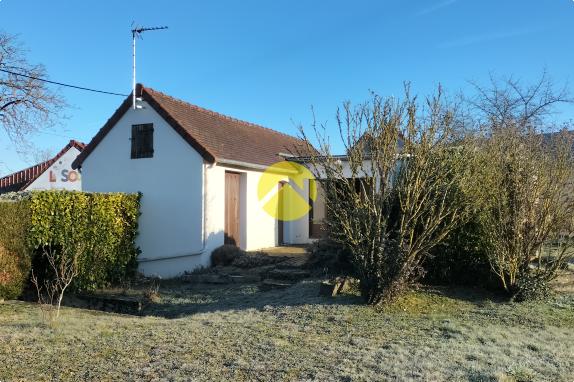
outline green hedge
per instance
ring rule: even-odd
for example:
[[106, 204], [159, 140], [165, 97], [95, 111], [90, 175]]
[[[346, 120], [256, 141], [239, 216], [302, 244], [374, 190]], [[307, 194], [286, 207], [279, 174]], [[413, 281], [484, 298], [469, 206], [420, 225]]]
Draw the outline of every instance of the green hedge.
[[423, 263], [423, 267], [426, 272], [423, 281], [430, 284], [439, 285], [458, 285], [491, 287], [497, 284], [495, 277], [491, 269], [487, 254], [482, 249], [480, 245], [480, 235], [478, 223], [474, 220], [470, 221], [454, 230], [450, 235], [432, 250]]
[[69, 245], [80, 246], [84, 250], [79, 260], [79, 274], [72, 286], [75, 291], [92, 290], [125, 280], [133, 275], [137, 268], [137, 256], [139, 251], [135, 244], [135, 239], [137, 235], [140, 195], [116, 193], [109, 194], [62, 191], [34, 191], [12, 199], [16, 200], [0, 201], [0, 245], [10, 262], [18, 264], [18, 275], [0, 277], [0, 297], [12, 298], [20, 294], [34, 263], [36, 274], [49, 275], [45, 265], [41, 260], [42, 249], [47, 247], [58, 248]]
[[27, 281], [31, 265], [31, 257], [28, 250], [26, 233], [29, 228], [30, 214], [29, 201], [23, 200], [19, 202], [9, 202], [11, 201], [0, 202], [0, 299], [4, 298], [11, 299], [18, 297], [21, 293]]

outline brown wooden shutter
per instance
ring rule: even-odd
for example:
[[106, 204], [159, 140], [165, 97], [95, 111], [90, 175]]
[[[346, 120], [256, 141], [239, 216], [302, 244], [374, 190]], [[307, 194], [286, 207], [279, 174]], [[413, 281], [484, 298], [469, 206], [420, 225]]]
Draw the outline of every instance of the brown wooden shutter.
[[143, 158], [149, 158], [153, 157], [154, 152], [153, 147], [153, 133], [154, 131], [153, 124], [147, 124], [141, 125], [142, 133], [141, 131], [143, 144], [142, 145], [142, 150], [141, 154]]
[[139, 132], [138, 126], [140, 125], [132, 125], [131, 144], [131, 158], [134, 159], [138, 158], [138, 130]]
[[152, 158], [154, 153], [153, 144], [153, 133], [154, 131], [153, 124], [140, 124], [136, 125], [132, 125], [132, 129], [131, 156], [132, 159], [143, 158]]

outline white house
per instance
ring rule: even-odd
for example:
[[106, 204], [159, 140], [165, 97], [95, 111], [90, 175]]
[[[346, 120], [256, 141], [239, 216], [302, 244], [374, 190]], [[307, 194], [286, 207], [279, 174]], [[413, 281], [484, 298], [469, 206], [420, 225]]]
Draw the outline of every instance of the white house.
[[[98, 192], [142, 192], [142, 197], [137, 244], [142, 252], [139, 258], [140, 270], [146, 274], [167, 277], [174, 276], [201, 266], [209, 266], [211, 250], [225, 243], [234, 244], [248, 251], [285, 244], [301, 244], [309, 242], [314, 224], [309, 224], [313, 214], [306, 214], [298, 220], [285, 222], [269, 214], [263, 207], [264, 201], [258, 193], [258, 185], [264, 171], [303, 146], [301, 140], [254, 124], [242, 121], [184, 102], [139, 84], [136, 89], [137, 101], [134, 109], [131, 96], [126, 99], [73, 163], [73, 167], [81, 171], [84, 190]], [[278, 187], [291, 182], [290, 171], [276, 171]], [[308, 197], [309, 181], [298, 185], [297, 190], [305, 201]]]
[[72, 168], [72, 163], [84, 148], [84, 144], [75, 140], [71, 140], [60, 152], [50, 159], [25, 169], [3, 177], [0, 180], [0, 194], [11, 192], [31, 190], [54, 190], [58, 189], [65, 190], [82, 190], [82, 185], [80, 173]]

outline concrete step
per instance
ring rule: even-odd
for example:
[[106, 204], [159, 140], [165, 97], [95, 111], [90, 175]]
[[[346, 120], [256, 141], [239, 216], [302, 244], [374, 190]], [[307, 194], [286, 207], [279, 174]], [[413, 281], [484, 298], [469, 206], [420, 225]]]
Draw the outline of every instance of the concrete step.
[[183, 280], [194, 284], [226, 284], [231, 282], [229, 276], [214, 273], [203, 274], [199, 273], [197, 274], [186, 275], [182, 277]]
[[190, 283], [199, 284], [219, 284], [242, 283], [256, 283], [260, 282], [262, 278], [259, 274], [255, 273], [229, 274], [225, 273], [212, 273], [208, 274], [198, 274], [186, 275], [182, 277], [183, 280]]
[[269, 279], [265, 279], [261, 282], [260, 286], [260, 290], [266, 291], [276, 289], [285, 289], [295, 284], [294, 282], [283, 280]]
[[275, 265], [277, 268], [288, 269], [293, 268], [297, 268], [302, 269], [300, 268], [304, 268], [308, 261], [308, 257], [300, 257], [296, 258], [287, 258], [286, 260], [279, 263]]
[[261, 281], [261, 276], [257, 274], [243, 274], [239, 275], [230, 275], [228, 276], [232, 283], [256, 283]]
[[266, 276], [271, 279], [293, 281], [298, 281], [306, 278], [310, 276], [308, 271], [296, 268], [277, 268], [271, 270], [267, 272]]

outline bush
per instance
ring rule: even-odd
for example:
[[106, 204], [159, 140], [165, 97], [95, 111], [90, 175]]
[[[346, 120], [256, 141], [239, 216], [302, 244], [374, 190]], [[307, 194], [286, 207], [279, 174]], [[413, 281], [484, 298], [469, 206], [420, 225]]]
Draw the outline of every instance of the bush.
[[480, 235], [479, 228], [476, 223], [470, 221], [453, 232], [447, 239], [432, 250], [430, 254], [425, 260], [423, 266], [426, 272], [423, 281], [426, 283], [436, 285], [457, 285], [491, 287], [496, 281], [495, 276], [491, 269], [487, 255], [480, 245]]
[[244, 255], [244, 251], [237, 247], [233, 245], [227, 245], [227, 244], [217, 248], [212, 251], [211, 256], [211, 261], [213, 266], [223, 266], [232, 265], [233, 261], [240, 257]]
[[424, 103], [412, 96], [407, 84], [403, 100], [392, 97], [384, 98], [373, 95], [371, 101], [354, 107], [348, 103], [337, 113], [337, 122], [340, 136], [346, 149], [345, 162], [331, 152], [332, 143], [324, 132], [315, 125], [313, 143], [301, 130], [308, 147], [319, 147], [308, 156], [308, 164], [324, 190], [326, 217], [324, 221], [329, 238], [347, 248], [360, 285], [361, 293], [368, 304], [377, 305], [392, 301], [413, 286], [424, 274], [422, 264], [429, 252], [462, 223], [471, 206], [461, 197], [460, 186], [469, 170], [465, 146], [455, 147], [452, 143], [459, 138], [462, 116], [456, 104], [445, 97], [441, 89]]
[[79, 272], [72, 285], [73, 290], [92, 290], [122, 281], [134, 275], [137, 268], [136, 258], [139, 252], [135, 245], [140, 195], [116, 193], [112, 194], [59, 191], [36, 191], [16, 196], [3, 197], [0, 203], [0, 243], [10, 258], [17, 257], [20, 265], [20, 275], [9, 276], [12, 286], [11, 298], [21, 294], [23, 285], [28, 279], [31, 265], [34, 264], [36, 275], [42, 277], [50, 277], [41, 255], [45, 249], [68, 251], [73, 249], [63, 246], [74, 246], [74, 250], [82, 247], [82, 254], [79, 258]]
[[18, 297], [21, 293], [29, 276], [31, 263], [31, 258], [26, 244], [27, 240], [26, 234], [29, 228], [29, 209], [26, 202], [2, 202], [0, 205], [0, 299], [12, 299]]
[[348, 249], [341, 245], [329, 239], [321, 239], [312, 244], [308, 250], [310, 256], [307, 263], [307, 267], [323, 275], [332, 277], [352, 275], [353, 271], [351, 260], [351, 255]]
[[530, 271], [518, 278], [515, 291], [513, 290], [512, 300], [517, 302], [532, 301], [543, 301], [548, 299], [552, 294], [552, 290], [547, 279], [545, 278], [543, 273], [537, 274], [533, 271]]
[[[472, 176], [468, 193], [474, 199], [481, 233], [481, 243], [488, 256], [491, 267], [503, 289], [517, 301], [531, 294], [544, 293], [545, 285], [557, 276], [557, 272], [568, 262], [574, 251], [574, 198], [572, 194], [572, 181], [574, 177], [574, 136], [568, 123], [559, 132], [553, 120], [548, 118], [558, 103], [569, 102], [570, 97], [561, 89], [556, 89], [552, 82], [544, 74], [535, 85], [525, 85], [512, 79], [500, 82], [493, 78], [491, 88], [478, 88], [479, 93], [472, 103], [478, 113], [478, 131], [473, 144]], [[552, 243], [553, 248], [551, 252], [544, 249]], [[535, 269], [533, 263], [544, 264]]]

